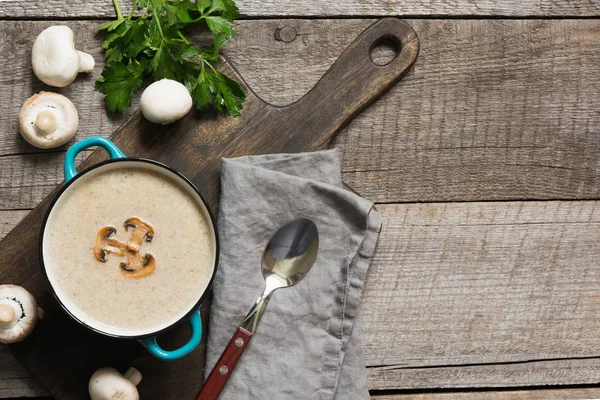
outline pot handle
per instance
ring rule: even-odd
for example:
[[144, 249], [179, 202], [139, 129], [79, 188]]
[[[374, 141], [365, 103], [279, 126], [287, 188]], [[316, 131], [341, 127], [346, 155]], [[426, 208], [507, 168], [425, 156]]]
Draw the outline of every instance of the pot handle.
[[125, 158], [125, 155], [113, 142], [106, 138], [101, 136], [91, 136], [76, 143], [69, 148], [66, 154], [64, 164], [64, 169], [65, 181], [67, 182], [76, 176], [77, 172], [75, 165], [75, 158], [78, 153], [90, 147], [99, 146], [103, 148], [108, 152], [111, 159], [120, 158]]
[[189, 322], [191, 330], [191, 337], [187, 343], [178, 349], [170, 351], [162, 349], [157, 342], [157, 337], [153, 336], [148, 338], [140, 339], [139, 342], [152, 354], [156, 357], [164, 360], [171, 361], [181, 358], [187, 355], [197, 348], [201, 341], [202, 335], [202, 325], [200, 313], [199, 311], [195, 311], [189, 318]]

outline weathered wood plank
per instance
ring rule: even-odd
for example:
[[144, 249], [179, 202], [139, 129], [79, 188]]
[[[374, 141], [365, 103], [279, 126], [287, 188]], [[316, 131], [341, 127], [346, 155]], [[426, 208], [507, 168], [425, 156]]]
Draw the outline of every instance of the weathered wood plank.
[[374, 400], [525, 400], [587, 400], [600, 398], [600, 388], [579, 388], [577, 389], [561, 389], [539, 390], [501, 391], [453, 392], [455, 393], [429, 393], [394, 395], [379, 395], [371, 397]]
[[[600, 193], [599, 135], [600, 117], [597, 94], [600, 90], [600, 20], [527, 20], [523, 21], [433, 20], [412, 20], [412, 24], [421, 38], [421, 53], [413, 72], [387, 94], [359, 116], [341, 133], [335, 143], [343, 152], [344, 179], [362, 194], [380, 202], [578, 198], [597, 198]], [[312, 86], [346, 47], [372, 21], [362, 20], [266, 20], [239, 22], [238, 37], [224, 52], [259, 95], [276, 105], [295, 101]], [[0, 118], [0, 155], [23, 154], [38, 151], [24, 142], [17, 133], [17, 116], [21, 103], [34, 92], [44, 88], [31, 73], [28, 58], [33, 37], [49, 22], [0, 21], [0, 50], [7, 56], [0, 60], [0, 70], [7, 71], [0, 80], [0, 104], [7, 105]], [[78, 105], [82, 125], [76, 139], [95, 134], [108, 135], [132, 113], [110, 119], [103, 110], [101, 96], [93, 91], [92, 82], [100, 72], [99, 67], [87, 78], [83, 77], [62, 91]], [[92, 52], [100, 62], [100, 38], [95, 35], [96, 22], [69, 22], [76, 32], [83, 50]], [[44, 195], [31, 193], [48, 181], [45, 175], [42, 180], [29, 180], [31, 188], [0, 196], [11, 199], [3, 208], [29, 208]], [[36, 169], [56, 171], [57, 157], [48, 156], [48, 161], [36, 160]], [[15, 185], [21, 173], [16, 163], [13, 176], [3, 175]], [[289, 42], [275, 39], [275, 32], [282, 29], [286, 40], [295, 39]]]
[[9, 232], [28, 214], [30, 210], [13, 210], [9, 211], [0, 211], [0, 241]]
[[[32, 209], [50, 193], [64, 179], [63, 170], [64, 151], [47, 153], [0, 157], [0, 210], [23, 209]], [[77, 156], [77, 163], [81, 162], [90, 152], [85, 152]]]
[[0, 345], [0, 398], [5, 399], [13, 399], [19, 397], [25, 397], [48, 396], [47, 391], [41, 387], [37, 381], [21, 366], [7, 350], [4, 346]]
[[379, 389], [395, 390], [399, 389], [408, 390], [421, 389], [426, 390], [433, 389], [484, 388], [526, 387], [533, 384], [543, 382], [553, 385], [560, 385], [597, 384], [600, 367], [600, 357], [590, 359], [571, 359], [559, 361], [535, 361], [522, 364], [504, 364], [458, 365], [438, 368], [434, 367], [418, 368], [396, 368], [391, 366], [372, 368], [367, 369], [371, 388], [374, 384]]
[[[343, 151], [344, 180], [362, 194], [380, 202], [578, 198], [597, 198], [600, 191], [599, 169], [600, 117], [596, 93], [600, 90], [600, 21], [437, 21], [419, 20], [409, 22], [415, 27], [422, 44], [419, 58], [411, 74], [351, 123], [337, 138], [335, 144]], [[322, 20], [298, 26], [299, 38], [285, 46], [278, 43], [276, 53], [259, 46], [244, 49], [232, 48], [229, 53], [250, 84], [260, 93], [278, 77], [283, 87], [276, 93], [305, 90], [338, 54], [332, 48], [341, 49], [362, 26], [364, 21], [344, 21], [315, 35]], [[257, 66], [252, 59], [256, 51], [262, 59], [270, 56], [270, 65], [277, 65], [277, 74], [266, 71], [251, 75], [244, 72]], [[293, 60], [294, 72], [283, 73], [285, 64], [276, 60]], [[239, 41], [249, 37], [242, 30]], [[280, 25], [293, 27], [293, 21]]]
[[[553, 202], [515, 202], [377, 205], [383, 217], [383, 230], [367, 281], [361, 309], [362, 333], [371, 388], [375, 390], [498, 387], [512, 387], [538, 385], [595, 384], [600, 371], [600, 340], [597, 335], [600, 325], [600, 252], [597, 244], [600, 240], [600, 207], [596, 201]], [[0, 216], [17, 222], [21, 215], [8, 212]]]
[[600, 208], [595, 201], [577, 202], [507, 202], [379, 205], [384, 223], [377, 250], [369, 272], [361, 308], [363, 340], [372, 389], [393, 389], [527, 386], [596, 383], [600, 368], [600, 340], [597, 332], [600, 328], [600, 247]]
[[[323, 2], [283, 0], [237, 0], [242, 16], [258, 17], [271, 16], [362, 16], [383, 15], [394, 16], [398, 15], [451, 16], [590, 16], [600, 15], [600, 5], [595, 0], [551, 0], [525, 1], [513, 0], [443, 1], [421, 0], [413, 1], [357, 0]], [[111, 2], [106, 0], [72, 0], [67, 2], [58, 0], [30, 0], [19, 2], [4, 2], [0, 7], [0, 17], [27, 18], [55, 17], [68, 18], [103, 17], [113, 17], [115, 13]], [[123, 10], [129, 10], [132, 0], [119, 1]]]

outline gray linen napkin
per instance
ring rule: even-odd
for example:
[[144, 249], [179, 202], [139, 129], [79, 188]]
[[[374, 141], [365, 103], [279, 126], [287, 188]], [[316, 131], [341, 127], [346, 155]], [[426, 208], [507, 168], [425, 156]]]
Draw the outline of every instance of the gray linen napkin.
[[273, 295], [254, 336], [221, 395], [220, 399], [275, 399], [325, 399], [361, 400], [369, 398], [360, 331], [356, 320], [365, 277], [381, 226], [380, 217], [371, 202], [343, 188], [338, 151], [331, 150], [312, 153], [253, 156], [222, 160], [220, 209], [218, 223], [221, 246], [220, 264], [215, 278], [210, 316], [205, 376], [209, 374], [235, 330], [263, 290], [264, 282], [260, 269], [262, 252], [272, 234], [282, 225], [298, 217], [310, 217], [319, 228], [320, 242], [318, 257], [310, 273], [294, 287], [277, 290]]

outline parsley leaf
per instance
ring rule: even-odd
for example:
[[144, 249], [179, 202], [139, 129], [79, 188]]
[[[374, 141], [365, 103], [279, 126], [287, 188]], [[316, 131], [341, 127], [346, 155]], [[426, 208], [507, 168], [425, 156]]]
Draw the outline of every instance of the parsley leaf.
[[102, 73], [102, 78], [96, 81], [95, 88], [98, 91], [105, 94], [105, 100], [107, 107], [111, 112], [118, 111], [123, 111], [131, 106], [131, 95], [142, 85], [144, 72], [147, 67], [148, 61], [133, 61], [127, 65], [119, 62], [109, 62]]
[[207, 109], [210, 105], [214, 103], [214, 95], [211, 88], [209, 81], [211, 78], [210, 74], [205, 74], [204, 71], [199, 75], [196, 85], [192, 92], [192, 97], [197, 109], [202, 110]]
[[239, 12], [237, 7], [233, 0], [222, 0], [224, 4], [225, 8], [224, 12], [223, 12], [222, 16], [230, 21], [232, 21], [239, 18]]
[[212, 32], [215, 37], [224, 36], [222, 37], [229, 38], [235, 36], [235, 31], [232, 25], [228, 20], [221, 16], [209, 16], [205, 18], [207, 25]]
[[[219, 52], [228, 39], [236, 35], [232, 22], [239, 17], [238, 9], [233, 0], [137, 0], [137, 4], [127, 17], [123, 17], [116, 0], [114, 0], [118, 19], [101, 24], [98, 29], [106, 32], [107, 36], [101, 47], [105, 50], [106, 65], [95, 87], [97, 91], [104, 93], [107, 109], [112, 112], [126, 110], [131, 104], [131, 97], [143, 84], [146, 80], [172, 79], [183, 83], [190, 92], [196, 108], [201, 111], [213, 106], [217, 111], [224, 111], [231, 115], [240, 115], [245, 95], [239, 83], [218, 71], [215, 66], [218, 60]], [[213, 43], [203, 47], [199, 47], [186, 40], [185, 33], [191, 29], [208, 29], [213, 35]], [[135, 11], [139, 11], [139, 17], [133, 18]]]
[[216, 72], [219, 82], [219, 86], [214, 105], [217, 110], [221, 111], [223, 110], [222, 106], [224, 105], [229, 115], [236, 116], [240, 115], [242, 107], [242, 103], [245, 97], [245, 95], [239, 83], [219, 72]]

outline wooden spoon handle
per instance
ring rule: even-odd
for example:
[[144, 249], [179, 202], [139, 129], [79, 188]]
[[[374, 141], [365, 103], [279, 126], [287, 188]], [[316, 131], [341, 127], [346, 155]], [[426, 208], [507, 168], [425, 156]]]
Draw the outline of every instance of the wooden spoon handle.
[[[416, 60], [419, 52], [419, 41], [415, 32], [408, 24], [396, 18], [384, 18], [372, 24], [356, 38], [311, 90], [299, 100], [284, 109], [290, 125], [296, 127], [301, 126], [305, 136], [318, 132], [319, 138], [329, 141], [337, 131], [357, 113], [400, 80]], [[396, 44], [397, 48], [396, 57], [386, 65], [378, 65], [371, 59], [371, 50], [381, 41], [386, 39]], [[315, 113], [308, 119], [302, 109], [323, 110]], [[315, 149], [323, 146], [317, 145]]]
[[213, 368], [210, 374], [204, 383], [200, 391], [195, 400], [212, 400], [217, 399], [223, 389], [249, 342], [252, 336], [252, 334], [243, 328], [239, 327], [229, 342], [221, 356]]

